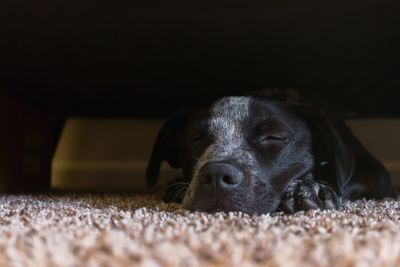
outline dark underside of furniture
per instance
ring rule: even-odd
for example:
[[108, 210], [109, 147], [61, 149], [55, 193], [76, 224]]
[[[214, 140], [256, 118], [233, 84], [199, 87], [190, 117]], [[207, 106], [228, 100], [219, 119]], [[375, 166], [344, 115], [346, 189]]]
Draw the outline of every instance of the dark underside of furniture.
[[242, 94], [252, 90], [270, 87], [284, 88], [289, 87], [296, 88], [312, 96], [321, 95], [337, 106], [339, 110], [364, 116], [400, 116], [400, 109], [398, 105], [400, 82], [400, 2], [385, 0], [271, 1], [260, 0], [248, 2], [238, 1], [121, 1], [117, 3], [106, 1], [55, 1], [45, 0], [38, 4], [34, 1], [3, 0], [0, 5], [0, 90], [34, 105], [44, 111], [65, 115], [164, 117], [182, 106], [202, 105], [224, 94]]

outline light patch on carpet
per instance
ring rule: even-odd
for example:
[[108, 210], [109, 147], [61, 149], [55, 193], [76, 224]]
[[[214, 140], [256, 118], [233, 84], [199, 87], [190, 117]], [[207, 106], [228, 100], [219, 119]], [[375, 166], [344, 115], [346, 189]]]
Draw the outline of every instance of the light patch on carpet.
[[177, 205], [166, 205], [150, 197], [144, 197], [121, 195], [87, 195], [6, 195], [0, 197], [0, 266], [180, 266], [334, 266], [400, 266], [400, 202], [395, 200], [377, 201], [361, 201], [345, 203], [342, 211], [319, 211], [301, 212], [294, 215], [275, 214], [258, 216], [251, 216], [241, 213], [217, 214], [190, 213], [182, 209]]

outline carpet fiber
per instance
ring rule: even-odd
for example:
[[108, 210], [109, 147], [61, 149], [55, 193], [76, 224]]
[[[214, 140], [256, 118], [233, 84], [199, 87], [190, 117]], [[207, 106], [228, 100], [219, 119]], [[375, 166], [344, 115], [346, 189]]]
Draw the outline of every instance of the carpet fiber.
[[177, 205], [165, 205], [150, 197], [103, 195], [8, 195], [0, 197], [0, 266], [180, 266], [347, 266], [400, 266], [400, 201], [361, 201], [350, 203], [345, 203], [342, 211], [319, 211], [301, 212], [294, 215], [275, 214], [259, 216], [249, 216], [241, 213], [223, 214], [188, 213]]

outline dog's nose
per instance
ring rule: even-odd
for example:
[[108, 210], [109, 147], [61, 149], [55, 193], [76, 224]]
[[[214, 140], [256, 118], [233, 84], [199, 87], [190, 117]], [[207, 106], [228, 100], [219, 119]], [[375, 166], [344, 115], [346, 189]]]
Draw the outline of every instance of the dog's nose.
[[200, 181], [203, 185], [207, 185], [216, 184], [217, 188], [224, 189], [232, 189], [240, 184], [244, 177], [243, 173], [239, 169], [234, 166], [230, 164], [224, 163], [207, 163], [203, 168], [202, 173], [200, 177]]

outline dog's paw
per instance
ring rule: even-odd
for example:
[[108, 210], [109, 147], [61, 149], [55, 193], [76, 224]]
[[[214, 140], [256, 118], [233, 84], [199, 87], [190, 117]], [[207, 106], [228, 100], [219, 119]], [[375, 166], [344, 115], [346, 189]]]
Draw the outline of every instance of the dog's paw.
[[339, 209], [340, 205], [340, 199], [333, 189], [326, 185], [310, 180], [295, 180], [289, 184], [287, 189], [283, 195], [280, 204], [279, 209], [287, 213], [293, 213], [299, 211], [306, 211], [312, 209]]

